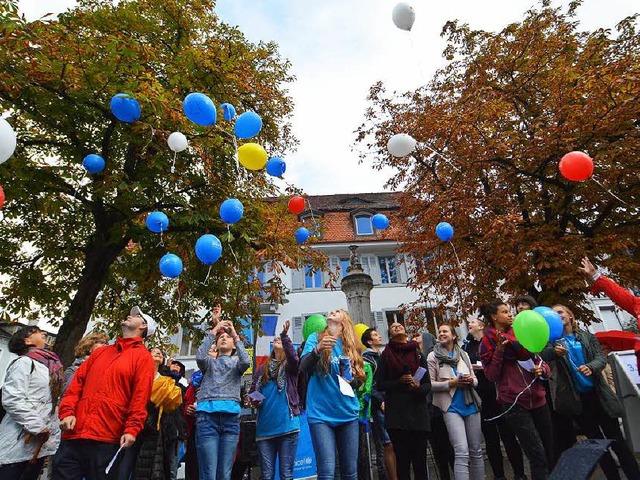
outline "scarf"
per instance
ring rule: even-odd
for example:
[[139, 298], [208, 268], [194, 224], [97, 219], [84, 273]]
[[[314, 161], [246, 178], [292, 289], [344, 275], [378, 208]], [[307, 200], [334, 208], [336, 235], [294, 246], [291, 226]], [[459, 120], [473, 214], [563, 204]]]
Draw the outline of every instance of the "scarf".
[[382, 354], [388, 366], [388, 370], [391, 378], [397, 378], [406, 374], [414, 374], [420, 365], [420, 360], [419, 352], [420, 348], [418, 343], [414, 341], [409, 341], [405, 343], [390, 341]]
[[[453, 347], [453, 356], [442, 344], [438, 343], [434, 346], [433, 352], [439, 363], [449, 365], [453, 368], [457, 368], [457, 365], [461, 357], [471, 373], [472, 369], [467, 355], [462, 355], [460, 347], [455, 343]], [[469, 405], [475, 401], [479, 407], [474, 395], [475, 391], [472, 386], [465, 386], [463, 391], [464, 395], [465, 404]]]
[[49, 374], [49, 383], [52, 401], [52, 408], [51, 413], [54, 413], [61, 396], [63, 388], [63, 366], [58, 355], [53, 352], [43, 349], [31, 347], [25, 355], [33, 360], [38, 362], [47, 367]]
[[[504, 359], [510, 361], [525, 361], [534, 357], [534, 355], [523, 347], [521, 345], [516, 338], [512, 328], [501, 334], [511, 342], [506, 345], [503, 356]], [[496, 337], [497, 339], [497, 332], [495, 328], [487, 325], [481, 344], [482, 352], [481, 357], [490, 359], [497, 348]]]
[[[278, 392], [282, 392], [286, 385], [285, 364], [283, 361], [278, 370], [278, 362], [275, 358], [271, 358], [268, 364], [265, 368], [268, 368], [268, 379], [276, 381]], [[262, 375], [260, 375], [256, 386], [256, 390], [260, 391], [262, 384]]]

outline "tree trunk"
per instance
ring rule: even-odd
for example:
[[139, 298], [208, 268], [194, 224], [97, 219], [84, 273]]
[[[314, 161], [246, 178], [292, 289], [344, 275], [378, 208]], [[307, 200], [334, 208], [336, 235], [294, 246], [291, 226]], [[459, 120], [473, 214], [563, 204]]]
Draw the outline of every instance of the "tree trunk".
[[60, 357], [65, 367], [71, 364], [74, 359], [74, 348], [83, 336], [90, 318], [97, 298], [109, 269], [127, 243], [128, 239], [119, 239], [115, 242], [108, 242], [100, 235], [95, 235], [93, 240], [88, 247], [85, 259], [85, 263], [75, 296], [71, 302], [68, 312], [63, 320], [62, 325], [57, 335], [54, 350]]

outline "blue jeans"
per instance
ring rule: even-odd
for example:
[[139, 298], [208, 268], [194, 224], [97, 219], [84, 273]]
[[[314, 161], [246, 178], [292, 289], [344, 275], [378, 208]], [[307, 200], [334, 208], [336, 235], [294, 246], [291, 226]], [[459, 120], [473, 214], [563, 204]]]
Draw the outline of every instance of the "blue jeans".
[[340, 476], [341, 480], [357, 480], [357, 465], [359, 438], [358, 419], [334, 427], [323, 423], [315, 423], [309, 425], [314, 451], [316, 456], [317, 474], [317, 480], [334, 480], [336, 459], [335, 454], [337, 448], [339, 458]]
[[196, 445], [198, 457], [199, 475], [201, 479], [214, 480], [230, 480], [233, 462], [238, 443], [240, 429], [239, 414], [223, 413], [211, 413], [198, 411], [196, 415]]
[[257, 441], [257, 448], [260, 454], [262, 475], [262, 480], [272, 480], [275, 475], [276, 456], [278, 456], [279, 462], [279, 472], [281, 480], [293, 480], [293, 472], [298, 440], [298, 432], [295, 432], [263, 440]]

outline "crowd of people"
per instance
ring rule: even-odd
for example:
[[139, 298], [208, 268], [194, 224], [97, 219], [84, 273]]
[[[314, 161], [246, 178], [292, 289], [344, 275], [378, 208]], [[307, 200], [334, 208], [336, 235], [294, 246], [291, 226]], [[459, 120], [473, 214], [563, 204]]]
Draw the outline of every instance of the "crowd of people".
[[[34, 326], [23, 327], [11, 337], [9, 348], [18, 357], [9, 365], [2, 393], [3, 416], [0, 425], [0, 478], [4, 480], [36, 480], [47, 462], [52, 480], [176, 480], [179, 464], [184, 461], [187, 480], [231, 479], [241, 433], [240, 416], [244, 404], [257, 410], [255, 435], [262, 480], [280, 479], [292, 479], [303, 410], [306, 414], [319, 479], [373, 479], [373, 451], [378, 480], [428, 479], [427, 450], [431, 444], [440, 478], [457, 480], [485, 478], [484, 445], [494, 479], [506, 478], [501, 441], [516, 480], [526, 478], [524, 456], [528, 459], [531, 480], [547, 479], [562, 452], [574, 445], [578, 434], [594, 439], [607, 438], [627, 479], [640, 479], [638, 463], [621, 432], [618, 419], [624, 413], [619, 400], [602, 373], [608, 363], [597, 339], [581, 326], [567, 305], [553, 306], [563, 322], [563, 335], [536, 355], [519, 344], [512, 327], [514, 313], [537, 306], [535, 300], [527, 295], [515, 298], [511, 304], [497, 298], [482, 305], [479, 315], [468, 321], [468, 336], [462, 342], [454, 325], [441, 323], [436, 337], [425, 331], [411, 337], [401, 323], [390, 324], [388, 345], [373, 327], [357, 337], [349, 314], [339, 308], [328, 313], [326, 329], [311, 334], [297, 351], [288, 334], [290, 323], [286, 321], [267, 360], [255, 370], [248, 393], [243, 393], [242, 380], [251, 360], [232, 322], [221, 320], [220, 305], [212, 311], [212, 324], [196, 354], [198, 370], [186, 379], [185, 365], [144, 344], [154, 333], [158, 324], [135, 306], [122, 323], [122, 335], [112, 344], [104, 333], [90, 333], [77, 344], [74, 363], [65, 371], [57, 355], [46, 349], [46, 334]], [[599, 273], [585, 257], [580, 267], [593, 282], [594, 291], [601, 290], [640, 320], [640, 300]], [[621, 478], [611, 451], [599, 459], [608, 480]]]

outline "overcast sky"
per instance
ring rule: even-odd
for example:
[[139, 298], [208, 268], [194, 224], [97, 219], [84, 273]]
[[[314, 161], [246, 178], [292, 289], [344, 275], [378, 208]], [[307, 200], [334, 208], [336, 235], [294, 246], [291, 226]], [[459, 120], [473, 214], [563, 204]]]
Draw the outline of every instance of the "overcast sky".
[[[405, 91], [414, 89], [429, 80], [437, 68], [443, 66], [441, 53], [445, 45], [439, 35], [445, 21], [455, 19], [469, 23], [471, 28], [498, 31], [511, 22], [518, 21], [529, 7], [536, 4], [533, 0], [497, 0], [409, 1], [416, 13], [416, 20], [410, 34], [396, 28], [391, 19], [391, 12], [397, 1], [386, 0], [218, 0], [216, 11], [225, 22], [239, 27], [251, 41], [277, 41], [283, 56], [291, 60], [297, 81], [289, 87], [295, 103], [293, 122], [294, 133], [300, 141], [299, 149], [284, 156], [287, 163], [286, 181], [304, 189], [308, 194], [321, 194], [381, 191], [392, 171], [376, 172], [365, 164], [359, 166], [357, 153], [351, 151], [355, 136], [353, 132], [362, 122], [369, 86], [381, 79], [389, 90]], [[613, 28], [619, 20], [640, 10], [639, 0], [585, 0], [578, 13], [582, 28], [590, 30], [601, 27]], [[34, 19], [46, 13], [58, 13], [76, 4], [73, 0], [20, 0], [19, 6], [28, 19]], [[568, 5], [568, 0], [556, 1], [554, 5]]]

